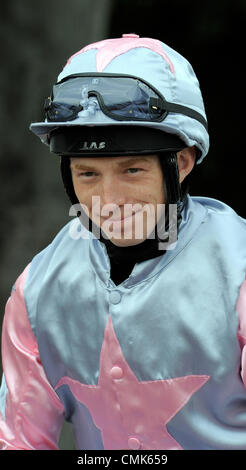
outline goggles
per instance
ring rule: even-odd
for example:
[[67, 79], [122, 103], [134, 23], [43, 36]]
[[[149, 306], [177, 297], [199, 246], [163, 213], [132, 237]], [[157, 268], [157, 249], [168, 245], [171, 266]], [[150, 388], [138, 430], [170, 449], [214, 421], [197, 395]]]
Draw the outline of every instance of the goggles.
[[75, 120], [79, 115], [80, 112], [86, 111], [90, 112], [91, 108], [97, 109], [98, 104], [104, 114], [115, 120], [122, 121], [149, 121], [158, 122], [163, 121], [169, 112], [184, 114], [199, 121], [207, 128], [207, 123], [204, 117], [199, 113], [188, 107], [166, 101], [164, 97], [152, 86], [144, 80], [128, 75], [105, 74], [95, 73], [85, 74], [70, 75], [54, 85], [52, 95], [45, 102], [46, 119], [50, 122], [63, 122]]

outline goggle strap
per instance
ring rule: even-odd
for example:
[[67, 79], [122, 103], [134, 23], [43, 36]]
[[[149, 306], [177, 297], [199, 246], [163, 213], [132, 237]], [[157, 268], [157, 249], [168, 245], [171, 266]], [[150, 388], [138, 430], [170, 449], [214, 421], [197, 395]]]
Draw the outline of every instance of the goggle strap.
[[192, 109], [182, 105], [165, 101], [166, 109], [169, 112], [171, 112], [185, 115], [191, 118], [195, 119], [199, 122], [204, 126], [207, 131], [208, 127], [206, 119], [198, 112]]

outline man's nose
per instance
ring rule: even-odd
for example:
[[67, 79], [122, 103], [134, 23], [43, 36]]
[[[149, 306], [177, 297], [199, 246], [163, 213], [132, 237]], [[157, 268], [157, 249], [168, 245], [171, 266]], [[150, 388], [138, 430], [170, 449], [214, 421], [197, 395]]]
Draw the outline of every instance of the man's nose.
[[101, 204], [102, 206], [112, 204], [114, 204], [119, 206], [123, 205], [126, 201], [126, 195], [125, 195], [122, 187], [118, 180], [113, 176], [108, 176], [103, 179], [101, 183], [101, 189], [100, 193], [101, 199]]

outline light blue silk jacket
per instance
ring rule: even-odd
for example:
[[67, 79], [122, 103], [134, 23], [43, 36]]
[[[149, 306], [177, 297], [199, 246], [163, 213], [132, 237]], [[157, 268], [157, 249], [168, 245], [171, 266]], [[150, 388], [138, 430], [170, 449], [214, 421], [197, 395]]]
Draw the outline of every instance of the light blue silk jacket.
[[64, 419], [71, 423], [78, 449], [246, 449], [246, 352], [246, 222], [228, 206], [215, 199], [188, 197], [176, 246], [158, 257], [136, 264], [130, 276], [117, 287], [110, 278], [110, 264], [105, 245], [88, 233], [88, 238], [71, 236], [72, 221], [64, 227], [49, 246], [36, 256], [17, 280], [7, 303], [3, 326], [2, 347], [4, 373], [1, 390], [0, 443], [3, 449], [57, 449], [60, 430]]

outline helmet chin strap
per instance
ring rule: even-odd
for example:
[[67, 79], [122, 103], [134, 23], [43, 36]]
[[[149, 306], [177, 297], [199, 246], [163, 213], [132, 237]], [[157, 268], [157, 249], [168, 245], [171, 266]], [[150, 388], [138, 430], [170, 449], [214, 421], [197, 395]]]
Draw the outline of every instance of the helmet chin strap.
[[64, 188], [70, 201], [72, 205], [79, 204], [79, 202], [75, 193], [73, 184], [70, 166], [70, 158], [68, 157], [61, 156], [60, 159], [60, 169], [63, 182]]
[[[177, 155], [175, 152], [171, 152], [168, 154], [159, 154], [160, 163], [162, 168], [165, 184], [167, 205], [172, 204], [177, 204], [177, 224], [179, 228], [182, 218], [182, 213], [186, 200], [188, 191], [188, 187], [185, 182], [182, 188], [179, 179], [179, 172], [177, 160]], [[168, 217], [166, 213], [165, 223], [167, 231], [169, 226]]]

